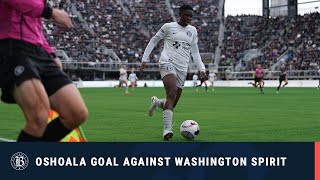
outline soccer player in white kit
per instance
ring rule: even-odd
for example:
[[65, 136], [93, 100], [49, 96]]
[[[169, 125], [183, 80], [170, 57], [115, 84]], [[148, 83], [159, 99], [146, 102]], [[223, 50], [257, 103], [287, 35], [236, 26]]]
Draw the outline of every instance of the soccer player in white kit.
[[129, 78], [128, 78], [131, 84], [130, 84], [132, 88], [133, 91], [135, 86], [136, 86], [136, 82], [138, 79], [138, 78], [134, 72], [134, 68], [132, 68], [132, 70], [129, 76]]
[[193, 26], [189, 25], [191, 21], [193, 12], [193, 8], [188, 5], [184, 5], [179, 8], [180, 22], [173, 22], [164, 24], [154, 37], [152, 37], [145, 50], [142, 59], [140, 70], [143, 71], [149, 56], [152, 51], [161, 39], [164, 39], [164, 49], [159, 60], [160, 73], [166, 92], [166, 98], [160, 99], [154, 96], [151, 99], [151, 105], [149, 109], [149, 116], [153, 116], [156, 109], [158, 107], [163, 109], [163, 117], [164, 125], [163, 136], [164, 140], [168, 140], [173, 137], [172, 123], [173, 111], [179, 100], [187, 74], [189, 62], [192, 56], [197, 65], [198, 68], [201, 72], [201, 77], [206, 77], [205, 67], [201, 59], [197, 43], [198, 43], [197, 29]]
[[192, 78], [193, 82], [193, 86], [197, 89], [195, 90], [198, 91], [198, 75], [195, 73]]
[[213, 89], [215, 78], [216, 78], [216, 74], [212, 71], [211, 71], [208, 76], [208, 80], [210, 81], [211, 85], [212, 91], [214, 91], [214, 87]]
[[119, 70], [120, 77], [119, 78], [119, 87], [123, 86], [124, 83], [125, 85], [125, 90], [126, 88], [125, 94], [129, 94], [128, 89], [127, 74], [126, 66], [125, 65], [121, 65], [120, 69]]
[[[318, 88], [317, 87], [318, 91], [320, 87], [320, 79], [319, 77], [319, 81]], [[320, 75], [320, 67], [318, 70], [318, 75]]]

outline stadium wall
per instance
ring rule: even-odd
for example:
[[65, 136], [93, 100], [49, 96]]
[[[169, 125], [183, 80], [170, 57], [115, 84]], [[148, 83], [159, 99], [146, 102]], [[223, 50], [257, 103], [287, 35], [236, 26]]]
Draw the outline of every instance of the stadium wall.
[[[73, 82], [80, 88], [93, 88], [114, 87], [118, 85], [119, 81], [77, 81]], [[219, 87], [252, 87], [252, 85], [248, 84], [251, 81], [242, 80], [240, 81], [215, 81], [214, 86]], [[286, 86], [289, 87], [317, 87], [320, 81], [316, 80], [290, 80], [288, 85]], [[137, 86], [140, 87], [144, 87], [145, 82], [146, 83], [148, 87], [163, 87], [163, 85], [162, 81], [158, 80], [154, 81], [142, 81], [142, 80], [137, 82]], [[280, 84], [278, 80], [268, 80], [266, 81], [265, 82], [265, 87], [276, 87]], [[185, 87], [192, 87], [193, 85], [193, 81], [186, 81], [185, 83]], [[198, 84], [200, 84], [200, 81], [198, 81]]]

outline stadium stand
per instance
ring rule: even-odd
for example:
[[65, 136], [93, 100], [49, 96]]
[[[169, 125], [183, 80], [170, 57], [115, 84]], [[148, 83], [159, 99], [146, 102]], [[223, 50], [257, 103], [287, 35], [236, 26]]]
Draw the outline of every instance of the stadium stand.
[[[246, 71], [251, 70], [255, 67], [257, 63], [261, 63], [264, 69], [277, 70], [281, 64], [286, 64], [288, 70], [304, 70], [315, 69], [320, 65], [317, 61], [319, 54], [319, 34], [320, 30], [319, 21], [319, 13], [314, 13], [301, 16], [297, 16], [296, 19], [290, 19], [286, 17], [267, 18], [259, 16], [242, 16], [232, 17], [230, 16], [226, 18], [226, 28], [224, 46], [222, 47], [223, 55], [222, 61], [220, 61], [220, 65], [225, 66], [236, 66], [241, 60], [242, 68], [239, 70]], [[247, 60], [243, 59], [249, 49], [258, 49], [262, 52], [258, 57]]]
[[[51, 2], [53, 6], [60, 7], [67, 10], [72, 18], [75, 28], [70, 32], [64, 32], [55, 27], [50, 23], [44, 23], [49, 43], [58, 49], [65, 50], [71, 58], [78, 61], [92, 62], [109, 62], [111, 58], [99, 53], [103, 45], [109, 49], [113, 49], [122, 61], [127, 62], [140, 62], [143, 51], [149, 40], [160, 28], [165, 22], [171, 22], [178, 17], [177, 9], [179, 8], [178, 4], [184, 4], [188, 2], [177, 0], [172, 2], [167, 5], [166, 1], [144, 0], [127, 0], [119, 1], [113, 0], [109, 1], [103, 0], [84, 0], [76, 1], [74, 0], [68, 1], [55, 0]], [[199, 48], [201, 52], [213, 52], [217, 43], [218, 24], [214, 17], [216, 17], [218, 0], [212, 0], [210, 1], [190, 1], [189, 3], [195, 7], [194, 25], [198, 28], [199, 34]], [[150, 57], [151, 62], [157, 62], [161, 52], [161, 46], [159, 46]], [[169, 13], [173, 10], [176, 13]], [[206, 16], [206, 18], [201, 17]]]
[[[49, 21], [43, 24], [49, 43], [57, 49], [65, 51], [71, 61], [97, 63], [114, 63], [115, 61], [123, 63], [140, 63], [144, 49], [152, 36], [157, 32], [165, 22], [177, 21], [179, 5], [184, 4], [189, 4], [194, 7], [194, 15], [192, 23], [199, 31], [199, 49], [204, 57], [208, 57], [209, 61], [205, 61], [208, 67], [212, 66], [211, 54], [217, 54], [217, 49], [221, 51], [215, 61], [221, 67], [227, 67], [221, 71], [236, 72], [245, 72], [252, 71], [259, 62], [263, 68], [272, 71], [277, 71], [280, 65], [285, 64], [288, 70], [319, 70], [319, 63], [320, 49], [319, 45], [320, 37], [320, 13], [307, 14], [291, 19], [287, 17], [265, 17], [253, 15], [229, 16], [225, 18], [218, 18], [218, 12], [224, 8], [218, 4], [224, 1], [214, 0], [163, 0], [159, 1], [151, 0], [70, 0], [63, 1], [58, 0], [49, 1], [53, 6], [65, 9], [71, 15], [74, 25], [73, 31], [65, 32], [56, 27]], [[157, 63], [162, 47], [160, 42], [158, 46], [150, 56], [151, 63]], [[222, 34], [224, 38], [219, 43], [218, 39]]]

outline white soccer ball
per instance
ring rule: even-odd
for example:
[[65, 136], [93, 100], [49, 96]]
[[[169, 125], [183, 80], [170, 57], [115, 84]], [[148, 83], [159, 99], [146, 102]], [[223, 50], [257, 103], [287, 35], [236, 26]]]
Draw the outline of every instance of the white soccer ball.
[[183, 137], [190, 140], [191, 139], [193, 139], [198, 136], [199, 132], [200, 132], [200, 128], [197, 122], [193, 120], [187, 120], [183, 122], [180, 127], [180, 132]]

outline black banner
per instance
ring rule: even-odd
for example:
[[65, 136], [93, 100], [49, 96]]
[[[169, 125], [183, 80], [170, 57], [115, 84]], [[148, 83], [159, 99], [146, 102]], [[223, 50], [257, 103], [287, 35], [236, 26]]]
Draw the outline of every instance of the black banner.
[[167, 143], [0, 143], [0, 179], [6, 180], [19, 179], [32, 179], [36, 180], [41, 179], [45, 180], [50, 179], [62, 180], [69, 179], [158, 179], [164, 180], [181, 179], [193, 179], [252, 180], [281, 180], [285, 179], [296, 180], [314, 180], [314, 150], [314, 143], [172, 143]]

